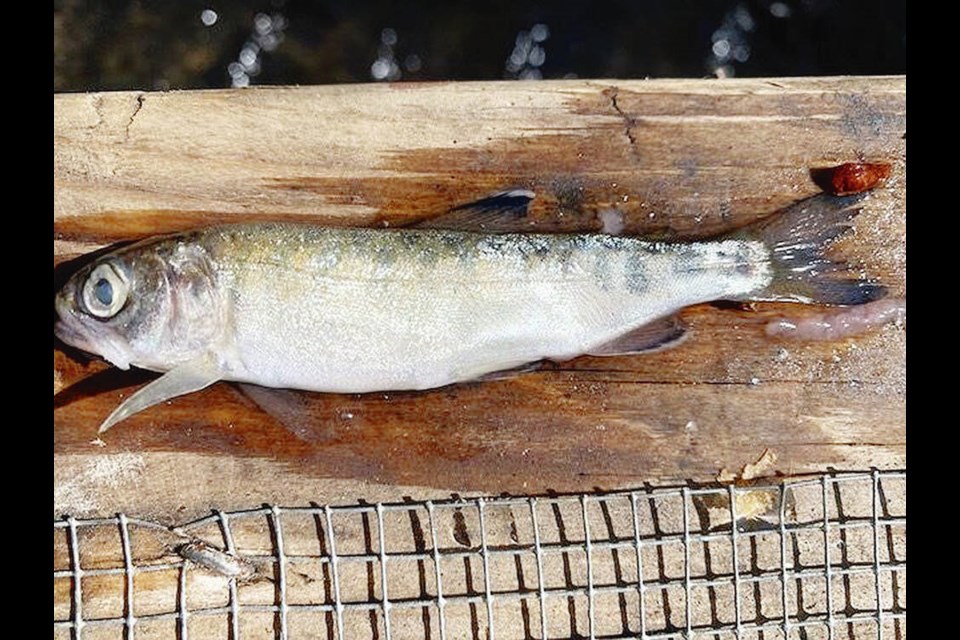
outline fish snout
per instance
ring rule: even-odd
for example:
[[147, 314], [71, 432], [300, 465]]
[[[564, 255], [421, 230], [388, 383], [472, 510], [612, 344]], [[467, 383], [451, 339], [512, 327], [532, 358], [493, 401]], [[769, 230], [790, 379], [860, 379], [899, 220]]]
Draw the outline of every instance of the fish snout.
[[80, 323], [75, 306], [71, 301], [72, 296], [64, 289], [56, 295], [54, 303], [55, 318], [54, 323], [54, 335], [61, 341], [70, 346], [83, 349], [85, 342], [84, 334], [80, 328]]
[[77, 332], [70, 327], [72, 317], [75, 318], [75, 306], [72, 301], [76, 299], [73, 294], [74, 288], [72, 282], [65, 284], [55, 295], [54, 300], [54, 333], [57, 338], [72, 345], [68, 338]]

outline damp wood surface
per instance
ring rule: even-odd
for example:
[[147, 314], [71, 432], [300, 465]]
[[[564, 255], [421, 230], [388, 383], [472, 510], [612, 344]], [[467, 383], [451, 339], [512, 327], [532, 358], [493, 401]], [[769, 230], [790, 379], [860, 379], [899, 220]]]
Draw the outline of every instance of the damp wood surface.
[[[54, 281], [63, 280], [67, 261], [113, 243], [220, 222], [291, 219], [338, 226], [400, 226], [510, 187], [532, 189], [531, 230], [599, 231], [602, 211], [617, 210], [626, 232], [666, 239], [700, 239], [749, 223], [819, 191], [809, 170], [858, 161], [890, 164], [890, 178], [869, 196], [851, 234], [831, 249], [855, 261], [899, 298], [906, 298], [906, 78], [871, 78], [453, 83], [287, 87], [159, 93], [128, 92], [54, 95]], [[421, 392], [348, 395], [279, 392], [272, 412], [231, 383], [221, 383], [133, 416], [96, 441], [97, 426], [121, 400], [156, 374], [118, 370], [54, 345], [54, 514], [95, 515], [121, 511], [170, 523], [209, 513], [261, 504], [337, 503], [474, 494], [564, 492], [715, 479], [721, 471], [736, 472], [769, 449], [777, 458], [766, 474], [799, 475], [833, 469], [905, 468], [906, 330], [894, 324], [836, 342], [800, 343], [766, 337], [763, 325], [773, 317], [824, 311], [795, 305], [758, 304], [749, 309], [703, 304], [682, 313], [691, 335], [680, 347], [659, 353], [607, 358], [585, 357], [510, 378]]]

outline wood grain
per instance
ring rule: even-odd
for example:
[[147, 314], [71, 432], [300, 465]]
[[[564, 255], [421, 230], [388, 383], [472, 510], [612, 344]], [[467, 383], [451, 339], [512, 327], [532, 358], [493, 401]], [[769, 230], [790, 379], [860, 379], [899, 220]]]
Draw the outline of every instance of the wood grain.
[[[673, 238], [706, 237], [744, 224], [817, 192], [810, 169], [859, 160], [891, 164], [891, 177], [869, 199], [852, 235], [834, 248], [888, 286], [893, 296], [905, 298], [906, 82], [904, 77], [752, 80], [586, 81], [364, 85], [157, 93], [70, 94], [54, 96], [54, 287], [69, 272], [71, 259], [111, 243], [223, 221], [302, 219], [330, 225], [400, 225], [505, 188], [528, 187], [538, 194], [531, 211], [535, 230], [598, 230], [600, 212], [613, 207], [624, 214], [627, 232]], [[763, 334], [764, 321], [778, 314], [817, 311], [789, 305], [758, 305], [750, 310], [703, 304], [684, 313], [692, 337], [675, 350], [643, 356], [579, 359], [516, 377], [419, 393], [336, 395], [276, 392], [266, 397], [223, 383], [132, 417], [93, 444], [102, 417], [152, 374], [116, 371], [65, 348], [54, 349], [54, 514], [89, 515], [123, 511], [168, 522], [263, 502], [296, 504], [445, 496], [451, 493], [590, 490], [689, 479], [703, 481], [755, 461], [767, 447], [779, 457], [772, 473], [800, 474], [828, 468], [905, 467], [906, 336], [903, 327], [889, 326], [840, 343], [773, 342]]]

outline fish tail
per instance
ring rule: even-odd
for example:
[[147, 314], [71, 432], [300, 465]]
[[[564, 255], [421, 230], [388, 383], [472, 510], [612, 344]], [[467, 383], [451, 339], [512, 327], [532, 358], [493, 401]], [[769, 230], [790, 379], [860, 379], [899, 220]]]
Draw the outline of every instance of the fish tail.
[[883, 298], [886, 294], [886, 288], [875, 281], [854, 276], [850, 265], [845, 261], [827, 257], [826, 251], [832, 242], [850, 231], [852, 219], [862, 211], [861, 203], [865, 195], [840, 197], [821, 194], [803, 200], [741, 231], [749, 238], [762, 240], [769, 249], [773, 272], [773, 280], [756, 299], [837, 305], [859, 305]]

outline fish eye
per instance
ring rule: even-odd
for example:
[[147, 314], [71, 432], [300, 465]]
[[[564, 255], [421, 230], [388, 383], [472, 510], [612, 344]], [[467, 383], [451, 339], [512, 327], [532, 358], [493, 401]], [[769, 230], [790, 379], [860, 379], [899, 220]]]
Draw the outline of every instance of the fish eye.
[[108, 319], [116, 315], [123, 307], [126, 302], [128, 288], [125, 280], [114, 266], [108, 263], [98, 265], [92, 271], [85, 282], [82, 292], [83, 305], [90, 314], [101, 319]]

